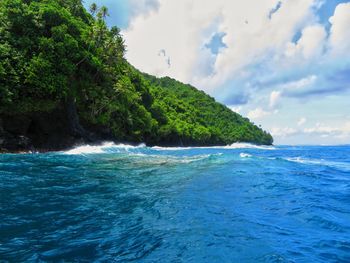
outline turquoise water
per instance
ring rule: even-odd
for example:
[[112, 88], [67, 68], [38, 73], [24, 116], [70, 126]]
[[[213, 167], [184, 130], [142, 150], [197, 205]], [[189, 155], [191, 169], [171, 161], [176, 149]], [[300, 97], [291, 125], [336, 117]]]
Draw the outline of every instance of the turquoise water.
[[65, 152], [44, 154], [0, 155], [0, 260], [12, 262], [123, 262], [127, 261], [146, 262], [350, 262], [350, 146], [257, 147], [241, 144], [215, 148], [148, 148], [143, 146], [135, 147], [107, 143], [102, 146], [84, 146]]

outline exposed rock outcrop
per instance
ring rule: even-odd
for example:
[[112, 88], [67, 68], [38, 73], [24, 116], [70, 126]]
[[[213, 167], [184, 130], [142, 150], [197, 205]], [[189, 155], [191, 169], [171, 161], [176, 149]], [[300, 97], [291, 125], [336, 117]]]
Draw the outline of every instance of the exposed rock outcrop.
[[80, 123], [74, 102], [70, 102], [65, 105], [58, 108], [51, 112], [47, 113], [40, 112], [20, 115], [2, 114], [0, 116], [0, 152], [44, 151], [52, 151], [65, 149], [77, 144], [96, 142], [108, 137], [110, 135], [102, 134], [99, 135], [94, 132], [86, 130]]

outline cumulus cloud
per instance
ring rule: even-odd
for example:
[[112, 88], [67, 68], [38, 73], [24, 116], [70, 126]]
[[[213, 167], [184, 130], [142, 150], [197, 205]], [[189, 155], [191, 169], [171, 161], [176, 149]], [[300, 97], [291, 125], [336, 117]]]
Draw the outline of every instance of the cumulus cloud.
[[350, 32], [349, 28], [350, 22], [350, 3], [340, 3], [336, 8], [333, 16], [328, 20], [331, 24], [330, 39], [329, 37], [330, 44], [332, 51], [335, 55], [345, 55], [348, 57], [350, 56], [349, 52], [350, 48]]
[[298, 134], [299, 132], [298, 130], [290, 127], [285, 127], [281, 128], [279, 127], [275, 127], [271, 129], [271, 134], [274, 136], [278, 137], [283, 138], [294, 135]]
[[[320, 81], [318, 76], [314, 75], [309, 75], [311, 76], [306, 76], [300, 79], [285, 82], [281, 84], [275, 84], [274, 89], [270, 94], [269, 99], [269, 107], [274, 110], [279, 104], [283, 97], [300, 97], [305, 98], [308, 96], [322, 92], [327, 92], [327, 90], [321, 90], [325, 87], [322, 85], [315, 87], [315, 84]], [[328, 90], [331, 92], [332, 90]]]
[[[350, 3], [339, 4], [330, 20], [331, 25], [329, 37], [324, 26], [318, 23], [317, 10], [323, 4], [323, 0], [298, 0], [288, 1], [266, 0], [257, 2], [253, 0], [241, 1], [177, 0], [131, 0], [131, 4], [139, 15], [133, 18], [128, 28], [123, 31], [128, 51], [126, 55], [130, 62], [143, 71], [160, 76], [168, 75], [186, 83], [190, 83], [218, 98], [223, 96], [235, 98], [237, 94], [248, 94], [255, 90], [270, 88], [276, 89], [276, 84], [271, 87], [268, 83], [279, 83], [282, 90], [286, 80], [292, 84], [304, 80], [311, 76], [315, 77], [331, 70], [336, 75], [338, 61], [333, 61], [329, 54], [343, 52], [350, 48], [349, 13]], [[167, 50], [167, 55], [171, 60], [171, 67], [161, 59], [157, 58], [159, 50]], [[278, 89], [271, 95], [282, 95]], [[230, 99], [220, 99], [226, 103], [230, 104]], [[316, 87], [316, 80], [309, 85]], [[301, 36], [294, 40], [299, 31]], [[313, 95], [318, 92], [308, 92]], [[242, 104], [247, 102], [238, 101]]]
[[310, 90], [313, 91], [314, 87], [314, 85], [316, 82], [318, 78], [316, 75], [311, 75], [300, 79], [284, 83], [279, 86], [280, 90], [279, 93], [279, 97], [282, 94], [286, 96], [296, 96], [301, 95], [303, 96], [310, 92]]
[[[158, 11], [146, 16], [137, 16], [131, 22], [129, 28], [123, 31], [128, 51], [126, 55], [127, 59], [135, 66], [143, 71], [160, 76], [168, 75], [184, 82], [191, 82], [193, 85], [192, 78], [195, 73], [200, 76], [202, 72], [197, 72], [199, 61], [202, 66], [212, 62], [213, 55], [210, 50], [204, 47], [212, 35], [212, 32], [205, 32], [211, 27], [216, 28], [216, 17], [219, 15], [217, 10], [211, 10], [211, 5], [199, 3], [199, 1], [190, 1], [182, 0], [176, 1], [164, 0], [160, 0]], [[158, 54], [161, 49], [167, 50], [167, 54], [171, 59], [172, 66], [168, 67], [163, 60], [157, 60]], [[200, 8], [196, 8], [200, 5]]]
[[275, 108], [277, 105], [279, 100], [280, 100], [282, 93], [281, 91], [272, 91], [270, 95], [270, 100], [269, 104], [270, 108]]
[[302, 117], [302, 119], [301, 117], [297, 123], [297, 126], [301, 126], [305, 124], [307, 120], [305, 117]]
[[324, 47], [326, 43], [325, 41], [327, 36], [325, 29], [322, 25], [318, 24], [308, 26], [303, 29], [301, 36], [297, 43], [289, 42], [286, 49], [285, 53], [287, 57], [302, 56], [303, 59], [309, 59], [314, 57], [319, 56], [323, 53]]
[[260, 119], [264, 117], [268, 116], [272, 114], [272, 112], [270, 112], [266, 111], [261, 108], [257, 108], [253, 110], [248, 113], [248, 118], [254, 120]]
[[284, 139], [289, 137], [298, 136], [306, 136], [312, 140], [327, 139], [331, 141], [341, 141], [345, 140], [350, 139], [350, 122], [348, 121], [341, 125], [331, 125], [319, 122], [312, 126], [305, 128], [301, 128], [306, 122], [306, 118], [301, 118], [298, 123], [299, 127], [295, 128], [291, 127], [274, 127], [271, 129], [271, 133], [277, 140]]
[[291, 91], [289, 92], [295, 91], [302, 90], [313, 85], [316, 81], [317, 80], [317, 76], [315, 75], [311, 75], [309, 76], [308, 76], [299, 80], [287, 83], [282, 86], [285, 91]]
[[[281, 84], [277, 84], [274, 88], [279, 90], [279, 101], [283, 97], [290, 97], [305, 100], [312, 97], [323, 97], [329, 95], [345, 94], [346, 90], [350, 90], [350, 65], [349, 68], [345, 68], [345, 70], [340, 69], [336, 71], [331, 71], [331, 67], [329, 72], [318, 72], [319, 75], [312, 75], [304, 76], [303, 78], [285, 82]], [[271, 98], [270, 99], [270, 103], [272, 103]]]
[[322, 123], [318, 123], [313, 127], [304, 129], [303, 132], [307, 134], [318, 135], [322, 136], [323, 137], [327, 137], [329, 136], [341, 138], [350, 136], [350, 122], [346, 122], [341, 126], [332, 126], [326, 125]]
[[[287, 44], [284, 56], [279, 56], [277, 62], [273, 66], [279, 66], [283, 69], [279, 74], [284, 77], [279, 79], [282, 95], [305, 99], [306, 97], [317, 96], [321, 97], [327, 95], [337, 94], [344, 92], [350, 88], [350, 78], [345, 76], [349, 76], [350, 68], [350, 33], [348, 29], [350, 24], [350, 3], [342, 3], [337, 5], [333, 16], [329, 18], [330, 26], [328, 33], [323, 25], [316, 23], [306, 26], [301, 32], [300, 38], [294, 42], [292, 41]], [[285, 81], [286, 78], [290, 80]]]
[[[296, 30], [300, 29], [306, 21], [315, 20], [312, 11], [312, 7], [317, 0], [298, 0], [281, 2], [274, 0], [256, 1], [252, 0], [242, 1], [231, 1], [219, 0], [215, 1], [203, 0], [180, 0], [176, 1], [168, 0], [160, 0], [157, 11], [148, 16], [141, 16], [134, 19], [127, 30], [123, 31], [128, 49], [127, 58], [137, 67], [144, 71], [161, 76], [169, 75], [185, 82], [189, 82], [211, 93], [215, 94], [220, 87], [233, 78], [245, 75], [249, 77], [252, 72], [245, 71], [246, 67], [265, 58], [271, 50], [283, 50], [286, 43], [292, 39]], [[172, 65], [171, 69], [161, 64], [153, 62], [158, 51], [163, 48], [167, 50], [169, 55], [172, 59]], [[220, 39], [225, 46], [214, 54], [205, 46], [212, 37], [220, 33]], [[198, 61], [202, 63], [211, 64], [211, 71], [198, 72]], [[241, 89], [242, 87], [236, 86], [231, 89]], [[273, 15], [270, 10], [274, 10]]]

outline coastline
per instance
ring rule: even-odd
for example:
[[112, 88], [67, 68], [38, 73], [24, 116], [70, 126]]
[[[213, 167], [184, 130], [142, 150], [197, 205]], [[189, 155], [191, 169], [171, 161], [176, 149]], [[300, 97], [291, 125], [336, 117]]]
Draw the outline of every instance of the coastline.
[[111, 130], [107, 127], [96, 125], [92, 125], [81, 120], [76, 113], [72, 116], [71, 114], [67, 114], [67, 110], [63, 108], [59, 108], [51, 112], [42, 112], [20, 115], [0, 115], [0, 153], [32, 153], [37, 152], [41, 153], [63, 151], [84, 145], [98, 145], [108, 141], [118, 144], [125, 144], [135, 146], [143, 143], [147, 146], [151, 147], [155, 146], [166, 147], [209, 147], [218, 146], [220, 147], [230, 145], [234, 143], [247, 143], [257, 145], [264, 145], [268, 146], [273, 144], [262, 144], [255, 141], [235, 141], [219, 142], [215, 140], [203, 142], [197, 141], [188, 141], [178, 136], [174, 137], [163, 138], [157, 141], [150, 139], [146, 139], [142, 141], [125, 140], [119, 139], [112, 134]]
[[[194, 144], [172, 144], [170, 145], [166, 143], [152, 144], [141, 142], [142, 143], [124, 141], [110, 140], [101, 140], [91, 141], [77, 140], [73, 143], [64, 147], [49, 147], [37, 148], [31, 145], [25, 148], [22, 147], [14, 148], [18, 145], [13, 145], [8, 148], [0, 148], [0, 154], [21, 154], [44, 153], [57, 152], [68, 151], [80, 147], [86, 146], [95, 147], [99, 147], [106, 143], [111, 143], [116, 146], [123, 145], [126, 147], [140, 147], [141, 145], [155, 149], [168, 148], [168, 150], [175, 150], [180, 148], [184, 149], [197, 148], [226, 148], [233, 147], [233, 145], [249, 145], [256, 148], [263, 147], [273, 147], [273, 144], [256, 144], [249, 142], [234, 142], [231, 144], [200, 144], [202, 145]], [[245, 146], [239, 147], [236, 148], [245, 148]], [[1, 136], [0, 139], [1, 142]]]

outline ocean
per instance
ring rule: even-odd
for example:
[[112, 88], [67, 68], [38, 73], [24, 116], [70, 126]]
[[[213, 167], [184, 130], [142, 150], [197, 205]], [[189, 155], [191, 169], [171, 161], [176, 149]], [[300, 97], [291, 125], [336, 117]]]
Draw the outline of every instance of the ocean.
[[350, 262], [350, 146], [255, 146], [247, 144], [235, 144], [224, 147], [170, 148], [121, 145], [107, 142], [99, 146], [81, 146], [65, 152], [22, 154], [0, 154], [0, 262], [216, 262]]

